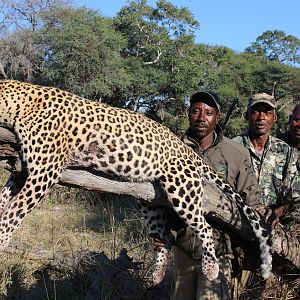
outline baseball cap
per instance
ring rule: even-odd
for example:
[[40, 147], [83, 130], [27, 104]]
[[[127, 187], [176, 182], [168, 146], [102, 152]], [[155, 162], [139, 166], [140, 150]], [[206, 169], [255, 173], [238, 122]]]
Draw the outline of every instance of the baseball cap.
[[207, 91], [200, 91], [198, 92], [197, 92], [190, 97], [190, 104], [192, 104], [199, 101], [204, 100], [208, 101], [213, 104], [213, 107], [216, 107], [220, 112], [220, 108], [219, 99], [218, 95], [213, 92]]
[[254, 94], [249, 100], [248, 104], [248, 108], [252, 107], [253, 106], [258, 103], [264, 103], [269, 104], [272, 108], [276, 108], [276, 104], [275, 99], [274, 97], [266, 93], [256, 93], [258, 94]]

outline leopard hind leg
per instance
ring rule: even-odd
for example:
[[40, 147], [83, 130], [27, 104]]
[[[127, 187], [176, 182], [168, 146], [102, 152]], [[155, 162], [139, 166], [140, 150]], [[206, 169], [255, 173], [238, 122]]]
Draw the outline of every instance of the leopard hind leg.
[[155, 267], [152, 276], [154, 284], [159, 284], [163, 279], [165, 275], [167, 267], [170, 254], [170, 250], [172, 246], [173, 242], [173, 236], [170, 231], [166, 227], [165, 221], [166, 219], [166, 213], [165, 209], [161, 206], [156, 206], [152, 207], [146, 206], [139, 201], [139, 207], [145, 220], [147, 226], [149, 231], [149, 235], [153, 238], [158, 238], [164, 241], [165, 246], [156, 251], [156, 256]]
[[183, 220], [192, 230], [197, 237], [201, 240], [202, 246], [202, 271], [208, 280], [213, 280], [218, 277], [219, 267], [215, 252], [212, 228], [206, 221], [204, 217], [201, 202], [203, 198], [204, 186], [204, 181], [198, 168], [192, 165], [192, 171], [186, 172], [184, 177], [180, 177], [174, 182], [168, 180], [173, 176], [162, 176], [161, 183], [168, 196], [168, 198], [174, 209]]

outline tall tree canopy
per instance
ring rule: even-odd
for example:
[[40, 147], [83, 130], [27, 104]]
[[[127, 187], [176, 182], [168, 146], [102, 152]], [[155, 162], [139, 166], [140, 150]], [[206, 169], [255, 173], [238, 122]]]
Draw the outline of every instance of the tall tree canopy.
[[114, 18], [103, 17], [98, 11], [81, 7], [75, 8], [69, 0], [3, 0], [0, 4], [0, 15], [3, 19], [0, 31], [0, 60], [9, 78], [57, 86], [88, 98], [137, 111], [148, 113], [171, 128], [178, 133], [184, 131], [186, 126], [186, 115], [189, 96], [196, 91], [207, 89], [217, 92], [220, 96], [223, 112], [222, 122], [226, 122], [225, 133], [230, 136], [241, 133], [246, 124], [242, 114], [245, 110], [247, 101], [251, 94], [262, 91], [272, 93], [278, 101], [281, 117], [278, 128], [283, 128], [288, 114], [294, 104], [299, 103], [300, 70], [298, 66], [299, 60], [299, 39], [279, 30], [267, 31], [261, 35], [242, 53], [238, 53], [226, 47], [201, 44], [195, 43], [195, 31], [200, 29], [200, 25], [188, 8], [180, 8], [165, 0], [159, 0], [151, 6], [147, 0], [131, 1], [120, 10]]
[[246, 51], [254, 53], [259, 56], [263, 56], [270, 60], [275, 60], [280, 62], [285, 63], [293, 64], [300, 63], [300, 40], [294, 36], [288, 35], [283, 31], [278, 30], [272, 31], [266, 31], [255, 40], [250, 47], [246, 48]]
[[115, 30], [110, 19], [100, 16], [96, 11], [83, 8], [74, 9], [72, 8], [68, 8], [51, 11], [44, 18], [44, 27], [41, 29], [40, 36], [44, 45], [44, 60], [43, 69], [39, 77], [39, 81], [59, 86], [82, 96], [97, 100], [107, 97], [111, 97], [117, 89], [125, 88], [129, 82], [128, 77], [124, 68], [120, 53], [120, 49], [124, 48], [126, 44], [126, 40], [119, 34]]
[[[123, 49], [122, 54], [128, 66], [135, 66], [134, 71], [136, 75], [133, 79], [132, 84], [129, 88], [126, 95], [127, 105], [137, 110], [141, 108], [151, 113], [164, 110], [163, 117], [166, 121], [166, 115], [171, 112], [174, 120], [174, 111], [176, 110], [178, 114], [182, 114], [186, 93], [191, 90], [191, 81], [186, 80], [192, 72], [191, 56], [195, 47], [194, 34], [195, 30], [199, 28], [199, 23], [187, 8], [179, 8], [167, 1], [163, 0], [158, 1], [154, 7], [148, 5], [146, 0], [132, 1], [126, 6], [121, 9], [114, 20], [114, 23], [118, 31], [126, 37], [128, 42], [127, 47]], [[169, 111], [166, 111], [166, 105]], [[180, 80], [185, 77], [184, 81]]]
[[10, 78], [17, 78], [22, 80], [31, 81], [34, 79], [35, 74], [34, 74], [39, 67], [42, 53], [41, 50], [41, 45], [37, 44], [35, 40], [38, 37], [37, 30], [43, 26], [42, 17], [45, 12], [58, 7], [67, 6], [69, 2], [66, 0], [2, 0], [0, 6], [0, 18], [2, 17], [0, 36], [0, 54], [1, 62], [9, 75]]

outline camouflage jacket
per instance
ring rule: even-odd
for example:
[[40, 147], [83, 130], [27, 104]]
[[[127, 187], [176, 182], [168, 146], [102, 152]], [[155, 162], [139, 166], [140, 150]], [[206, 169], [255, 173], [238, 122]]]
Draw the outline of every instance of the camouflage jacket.
[[277, 138], [270, 136], [263, 153], [261, 156], [255, 153], [254, 148], [247, 133], [246, 135], [235, 137], [233, 140], [245, 146], [249, 151], [255, 172], [259, 185], [262, 204], [268, 205], [287, 203], [287, 202], [292, 203], [298, 206], [298, 202], [300, 201], [300, 183], [299, 172], [297, 169], [297, 164], [296, 151], [290, 148], [288, 144]]

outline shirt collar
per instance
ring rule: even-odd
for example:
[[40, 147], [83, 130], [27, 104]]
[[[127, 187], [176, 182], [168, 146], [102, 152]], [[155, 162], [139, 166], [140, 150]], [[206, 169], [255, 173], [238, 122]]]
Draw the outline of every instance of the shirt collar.
[[223, 133], [221, 127], [217, 124], [215, 129], [213, 132], [213, 142], [206, 150], [202, 150], [199, 145], [195, 139], [191, 137], [191, 133], [189, 128], [186, 132], [186, 137], [185, 142], [193, 148], [197, 148], [196, 147], [202, 151], [203, 152], [216, 145], [223, 139]]
[[[266, 144], [264, 148], [264, 152], [271, 150], [274, 151], [276, 150], [275, 139], [273, 136], [269, 135], [269, 137]], [[250, 151], [256, 154], [254, 147], [250, 139], [249, 135], [249, 131], [247, 131], [247, 132], [244, 136], [244, 143]]]

